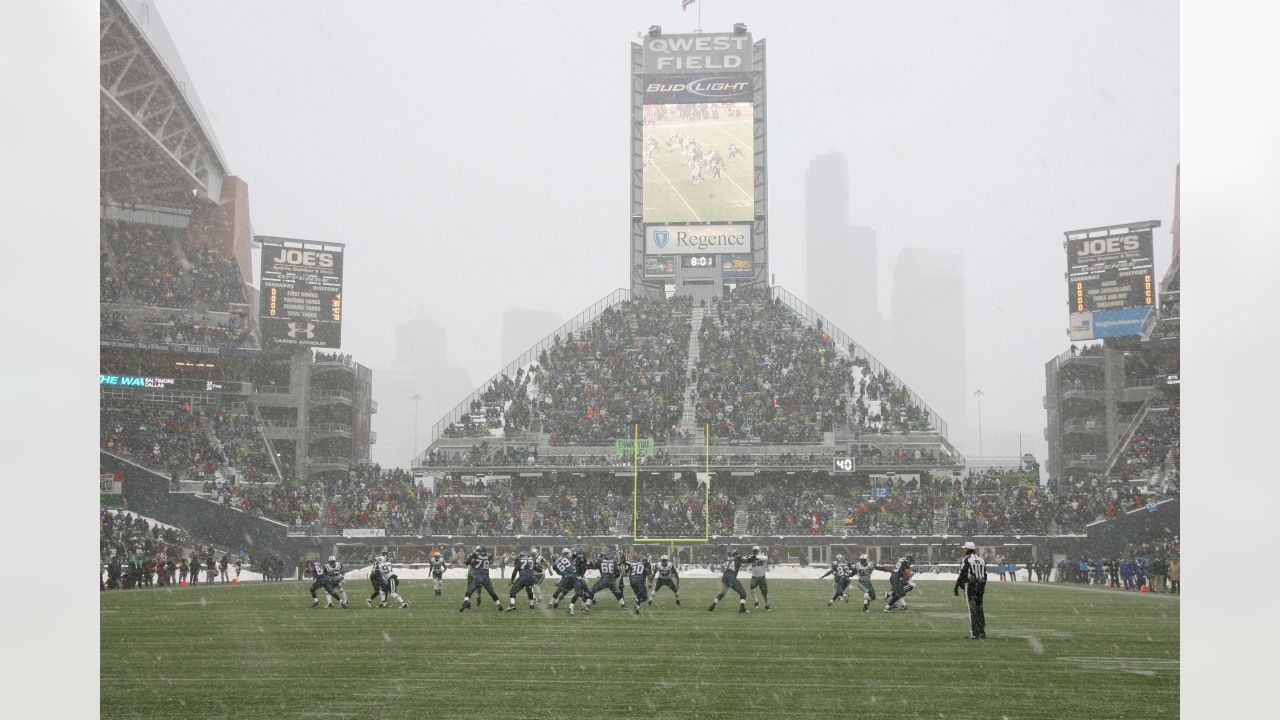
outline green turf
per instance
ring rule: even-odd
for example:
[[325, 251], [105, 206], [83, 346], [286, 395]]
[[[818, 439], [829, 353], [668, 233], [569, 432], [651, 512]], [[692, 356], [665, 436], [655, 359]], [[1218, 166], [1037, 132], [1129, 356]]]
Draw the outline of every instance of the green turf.
[[408, 610], [366, 610], [367, 582], [348, 581], [351, 610], [311, 610], [306, 584], [297, 582], [111, 592], [101, 598], [101, 716], [105, 718], [490, 718], [505, 717], [736, 718], [863, 717], [876, 718], [1176, 718], [1179, 680], [1179, 598], [1027, 583], [991, 583], [986, 595], [989, 641], [968, 641], [964, 600], [952, 596], [950, 583], [922, 582], [904, 613], [861, 612], [857, 599], [828, 608], [830, 581], [772, 581], [771, 613], [739, 614], [730, 594], [715, 613], [706, 612], [719, 581], [687, 580], [682, 584], [683, 608], [677, 610], [667, 589], [638, 618], [608, 599], [589, 615], [528, 609], [520, 599], [516, 613], [497, 613], [491, 604], [459, 615], [461, 581], [447, 581], [444, 599], [433, 598], [429, 581], [404, 581], [400, 591], [414, 606]]
[[[644, 189], [644, 223], [674, 222], [751, 221], [754, 217], [753, 130], [749, 103], [744, 117], [707, 120], [662, 122], [655, 127], [645, 126], [644, 141], [646, 148], [649, 136], [658, 138], [658, 148], [653, 154], [653, 162], [645, 164], [643, 173]], [[668, 152], [665, 139], [676, 129], [687, 138], [695, 138], [704, 149], [716, 149], [725, 162], [720, 180], [713, 180], [709, 171], [704, 170], [702, 183], [694, 185], [683, 152], [677, 147]], [[745, 155], [728, 158], [728, 144], [734, 142]]]

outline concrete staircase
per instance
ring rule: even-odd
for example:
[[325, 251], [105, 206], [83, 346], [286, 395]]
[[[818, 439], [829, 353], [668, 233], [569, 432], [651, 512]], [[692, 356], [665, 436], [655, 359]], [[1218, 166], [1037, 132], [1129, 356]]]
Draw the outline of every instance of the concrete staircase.
[[733, 534], [740, 536], [749, 534], [749, 512], [745, 510], [739, 510], [734, 513], [733, 530]]
[[702, 428], [698, 427], [696, 419], [696, 409], [697, 393], [696, 384], [693, 380], [693, 372], [700, 358], [700, 330], [706, 311], [704, 307], [694, 307], [692, 311], [691, 330], [687, 355], [686, 386], [683, 398], [683, 410], [679, 425], [680, 431], [689, 437], [697, 437], [702, 435]]

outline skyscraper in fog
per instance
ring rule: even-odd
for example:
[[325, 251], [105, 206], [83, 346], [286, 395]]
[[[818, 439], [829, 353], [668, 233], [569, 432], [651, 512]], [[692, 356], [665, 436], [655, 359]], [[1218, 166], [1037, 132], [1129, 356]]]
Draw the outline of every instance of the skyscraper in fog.
[[847, 162], [841, 154], [832, 152], [813, 158], [806, 173], [805, 195], [806, 203], [806, 279], [808, 303], [856, 341], [874, 352], [883, 348], [881, 316], [878, 310], [877, 281], [877, 253], [875, 231], [868, 227], [851, 226], [849, 222], [849, 174]]
[[562, 318], [553, 312], [523, 308], [510, 308], [502, 312], [502, 354], [499, 366], [504, 367], [563, 324]]
[[949, 424], [953, 439], [967, 424], [969, 391], [967, 381], [963, 255], [920, 248], [906, 248], [901, 251], [896, 262], [892, 292], [892, 313], [890, 318], [892, 349], [890, 365], [893, 371], [914, 390]]
[[431, 426], [475, 388], [463, 370], [447, 363], [446, 334], [443, 328], [423, 311], [396, 327], [396, 355], [394, 361], [375, 368], [374, 396], [380, 408], [373, 418], [373, 428], [378, 434], [378, 441], [373, 447], [374, 460], [383, 466], [406, 467], [411, 458], [429, 443]]

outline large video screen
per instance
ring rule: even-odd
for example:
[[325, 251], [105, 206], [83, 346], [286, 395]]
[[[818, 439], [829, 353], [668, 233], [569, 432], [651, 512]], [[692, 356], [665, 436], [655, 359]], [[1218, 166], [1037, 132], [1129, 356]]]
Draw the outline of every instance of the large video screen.
[[649, 104], [644, 106], [643, 144], [644, 148], [643, 191], [644, 223], [750, 221], [754, 219], [754, 180], [753, 105], [748, 102], [724, 103]]

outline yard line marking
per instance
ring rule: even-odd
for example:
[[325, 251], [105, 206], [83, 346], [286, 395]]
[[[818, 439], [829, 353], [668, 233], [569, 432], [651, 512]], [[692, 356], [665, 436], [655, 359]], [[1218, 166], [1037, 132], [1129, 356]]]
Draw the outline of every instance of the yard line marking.
[[677, 196], [698, 222], [703, 220], [677, 189], [656, 161], [651, 164], [667, 183], [671, 189]]

